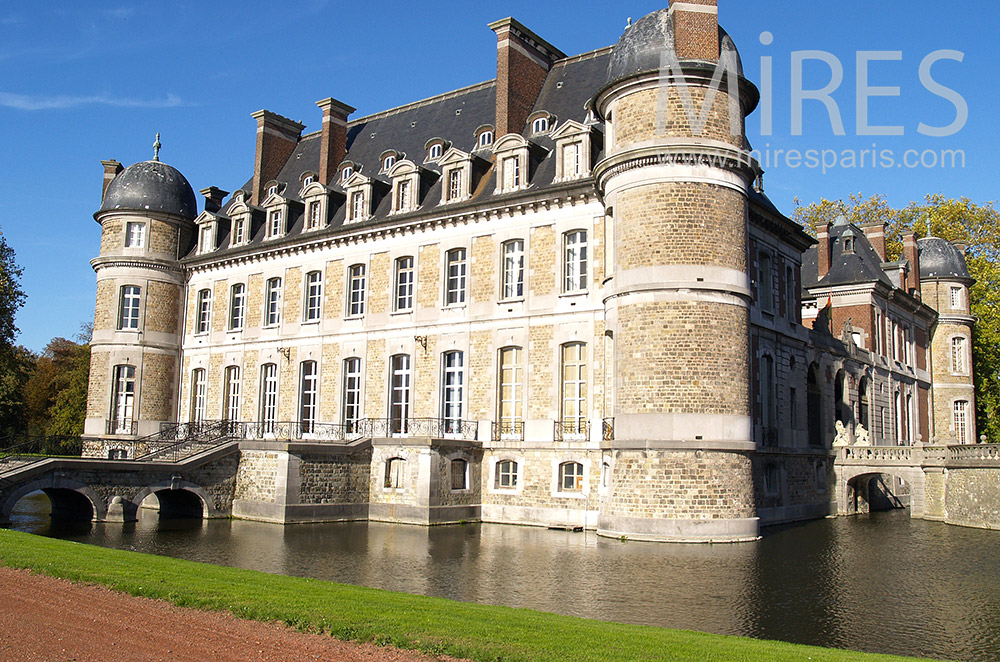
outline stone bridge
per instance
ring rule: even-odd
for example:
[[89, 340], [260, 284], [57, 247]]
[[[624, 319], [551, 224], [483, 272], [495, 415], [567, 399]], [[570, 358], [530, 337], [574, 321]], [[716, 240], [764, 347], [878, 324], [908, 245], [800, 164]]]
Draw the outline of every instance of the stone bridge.
[[46, 458], [4, 468], [0, 464], [0, 523], [8, 522], [15, 503], [29, 493], [40, 489], [51, 499], [53, 517], [113, 522], [136, 521], [139, 506], [151, 495], [156, 495], [146, 505], [156, 504], [162, 515], [213, 518], [231, 515], [239, 456], [239, 441], [232, 440], [176, 461], [164, 459], [132, 460], [89, 458]]
[[[909, 505], [912, 517], [927, 519], [980, 528], [1000, 528], [1000, 444], [984, 444], [937, 446], [851, 446], [838, 448], [835, 463], [837, 514], [852, 514], [868, 511], [873, 498], [879, 496], [896, 505]], [[887, 485], [882, 477], [887, 475], [901, 480], [904, 488], [899, 495], [899, 485]]]

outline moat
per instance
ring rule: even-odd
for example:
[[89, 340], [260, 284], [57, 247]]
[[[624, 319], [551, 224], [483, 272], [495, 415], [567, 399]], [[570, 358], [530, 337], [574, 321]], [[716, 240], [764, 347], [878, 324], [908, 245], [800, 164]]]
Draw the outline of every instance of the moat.
[[585, 617], [871, 651], [962, 660], [996, 660], [1000, 652], [1000, 533], [911, 519], [906, 510], [769, 528], [760, 542], [725, 545], [696, 545], [620, 542], [582, 533], [503, 525], [426, 527], [372, 523], [280, 526], [235, 520], [159, 520], [155, 511], [143, 511], [136, 524], [52, 524], [48, 518], [48, 499], [39, 493], [22, 500], [12, 518], [11, 528], [87, 543], [219, 564], [474, 602], [523, 607]]

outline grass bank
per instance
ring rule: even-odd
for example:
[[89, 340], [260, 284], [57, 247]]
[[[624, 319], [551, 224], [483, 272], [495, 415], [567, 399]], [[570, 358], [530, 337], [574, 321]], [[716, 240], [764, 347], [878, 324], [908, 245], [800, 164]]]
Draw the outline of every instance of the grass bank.
[[0, 529], [0, 563], [74, 581], [103, 585], [132, 595], [169, 600], [176, 605], [211, 610], [227, 610], [240, 617], [264, 621], [280, 621], [298, 629], [329, 634], [340, 639], [366, 641], [487, 662], [512, 661], [662, 661], [667, 660], [765, 662], [795, 660], [870, 662], [911, 659], [643, 626], [609, 623], [527, 610], [481, 605], [212, 565], [51, 539]]

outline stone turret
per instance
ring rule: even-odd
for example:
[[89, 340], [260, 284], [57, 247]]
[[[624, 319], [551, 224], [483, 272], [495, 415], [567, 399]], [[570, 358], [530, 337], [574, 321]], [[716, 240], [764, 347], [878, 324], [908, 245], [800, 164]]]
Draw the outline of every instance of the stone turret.
[[156, 159], [130, 165], [104, 184], [103, 204], [93, 216], [101, 226], [101, 253], [90, 262], [98, 276], [85, 435], [92, 438], [102, 436], [133, 438], [157, 432], [161, 423], [175, 421], [184, 277], [178, 260], [190, 249], [194, 237], [195, 197], [190, 184], [178, 170]]
[[[607, 320], [613, 339], [616, 371], [614, 394], [615, 439], [606, 446], [612, 458], [610, 491], [601, 508], [598, 532], [608, 536], [673, 541], [737, 541], [758, 538], [752, 463], [753, 450], [749, 376], [749, 311], [751, 295], [747, 261], [748, 190], [759, 171], [745, 149], [744, 118], [758, 103], [757, 89], [742, 77], [738, 53], [728, 35], [718, 27], [716, 0], [678, 3], [644, 17], [628, 28], [611, 55], [606, 83], [593, 100], [595, 111], [606, 120], [606, 158], [595, 167], [596, 182], [611, 217], [614, 247], [605, 299]], [[717, 65], [726, 68], [720, 82], [712, 83]], [[711, 102], [711, 111], [702, 123], [702, 104]]]

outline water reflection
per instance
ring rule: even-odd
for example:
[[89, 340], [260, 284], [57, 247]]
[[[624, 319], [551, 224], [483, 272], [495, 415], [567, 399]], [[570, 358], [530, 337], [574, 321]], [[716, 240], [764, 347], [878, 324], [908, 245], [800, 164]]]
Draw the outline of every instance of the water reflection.
[[972, 660], [995, 660], [1000, 653], [1000, 532], [968, 529], [911, 519], [905, 511], [819, 521], [772, 530], [758, 543], [731, 545], [671, 545], [615, 541], [581, 533], [496, 525], [426, 527], [365, 523], [282, 526], [231, 520], [159, 520], [154, 510], [141, 510], [139, 522], [131, 525], [50, 523], [47, 498], [39, 493], [23, 500], [14, 513], [12, 528], [84, 542], [213, 563], [468, 601], [530, 608], [592, 618], [750, 636], [880, 652]]

